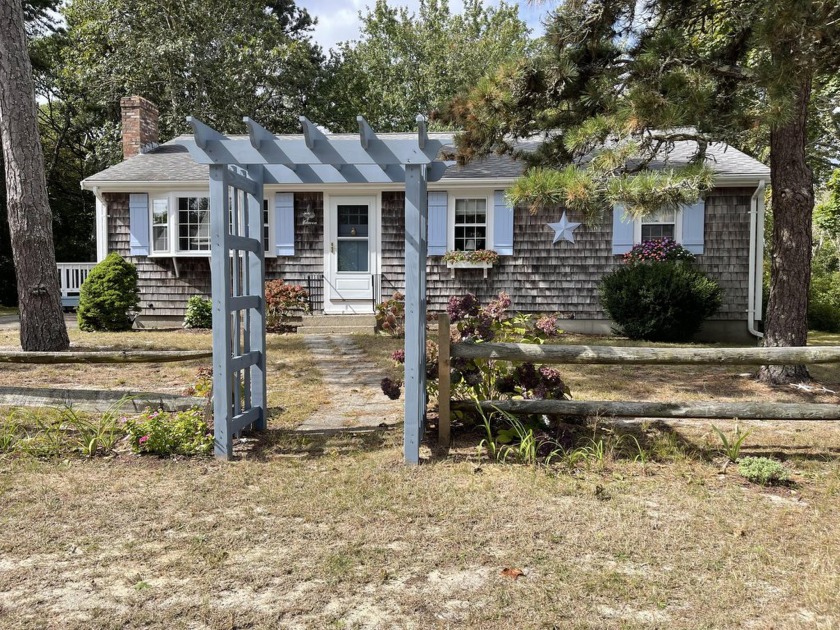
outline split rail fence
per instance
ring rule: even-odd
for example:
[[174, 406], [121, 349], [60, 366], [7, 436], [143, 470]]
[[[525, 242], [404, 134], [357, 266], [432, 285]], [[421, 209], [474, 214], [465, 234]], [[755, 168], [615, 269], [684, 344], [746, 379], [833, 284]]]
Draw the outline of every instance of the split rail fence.
[[[525, 344], [509, 343], [450, 343], [450, 318], [444, 314], [438, 317], [439, 341], [439, 444], [449, 445], [450, 440], [451, 410], [475, 410], [475, 401], [451, 400], [450, 373], [452, 359], [478, 359], [549, 364], [694, 365], [779, 365], [840, 363], [840, 346], [736, 348], [668, 348]], [[737, 402], [700, 401], [680, 402], [539, 400], [491, 400], [478, 402], [482, 410], [492, 411], [496, 409], [513, 414], [541, 414], [563, 416], [718, 419], [840, 420], [840, 405], [820, 403]]]

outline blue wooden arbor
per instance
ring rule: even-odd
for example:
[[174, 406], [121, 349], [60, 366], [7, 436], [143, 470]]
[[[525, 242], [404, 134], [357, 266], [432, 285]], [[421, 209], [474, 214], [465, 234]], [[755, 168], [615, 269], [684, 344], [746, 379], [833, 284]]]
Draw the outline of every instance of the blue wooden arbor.
[[233, 451], [233, 437], [249, 427], [262, 431], [266, 428], [266, 385], [264, 267], [262, 236], [262, 213], [265, 184], [405, 183], [406, 330], [404, 454], [406, 463], [415, 464], [419, 462], [419, 446], [425, 422], [426, 270], [427, 242], [427, 182], [439, 180], [449, 164], [437, 160], [443, 144], [428, 137], [424, 118], [419, 115], [417, 137], [379, 138], [364, 119], [358, 116], [359, 136], [327, 136], [305, 117], [301, 117], [302, 136], [275, 136], [247, 117], [248, 137], [227, 137], [192, 117], [188, 118], [195, 137], [180, 141], [197, 163], [210, 165], [211, 262], [213, 314], [213, 366], [215, 454], [230, 459]]

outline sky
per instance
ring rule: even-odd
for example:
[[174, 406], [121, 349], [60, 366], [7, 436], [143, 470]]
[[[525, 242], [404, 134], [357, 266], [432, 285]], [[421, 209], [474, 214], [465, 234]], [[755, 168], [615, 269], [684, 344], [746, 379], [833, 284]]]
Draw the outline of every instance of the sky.
[[[315, 40], [326, 52], [338, 42], [358, 39], [359, 19], [359, 12], [374, 4], [376, 0], [297, 0], [296, 4], [308, 10], [310, 14], [319, 20], [313, 34]], [[519, 4], [519, 16], [533, 31], [532, 35], [537, 36], [543, 33], [541, 17], [546, 14], [552, 6], [552, 2], [530, 2], [523, 0], [517, 3], [509, 0], [509, 4]], [[407, 6], [411, 12], [416, 12], [420, 0], [392, 0], [388, 3], [393, 6]], [[450, 8], [453, 13], [461, 13], [463, 5], [462, 0], [450, 0]], [[500, 0], [486, 0], [486, 5], [498, 5]]]

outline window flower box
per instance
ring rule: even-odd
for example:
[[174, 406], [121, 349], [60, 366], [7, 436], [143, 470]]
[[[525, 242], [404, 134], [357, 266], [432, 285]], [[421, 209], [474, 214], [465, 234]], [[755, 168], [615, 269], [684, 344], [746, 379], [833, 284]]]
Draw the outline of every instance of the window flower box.
[[492, 268], [499, 259], [499, 254], [492, 250], [477, 250], [473, 251], [450, 251], [443, 255], [443, 260], [452, 272], [452, 278], [455, 278], [455, 269], [482, 269], [485, 280], [487, 277], [487, 271]]

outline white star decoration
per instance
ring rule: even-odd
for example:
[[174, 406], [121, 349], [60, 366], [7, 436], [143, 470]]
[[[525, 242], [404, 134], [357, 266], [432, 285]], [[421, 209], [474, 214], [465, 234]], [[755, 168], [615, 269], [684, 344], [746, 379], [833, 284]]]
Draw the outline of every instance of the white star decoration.
[[575, 229], [579, 227], [582, 223], [572, 222], [568, 222], [565, 210], [559, 222], [555, 223], [550, 223], [547, 225], [555, 231], [555, 236], [553, 242], [555, 244], [562, 239], [574, 243], [574, 237], [573, 233]]

